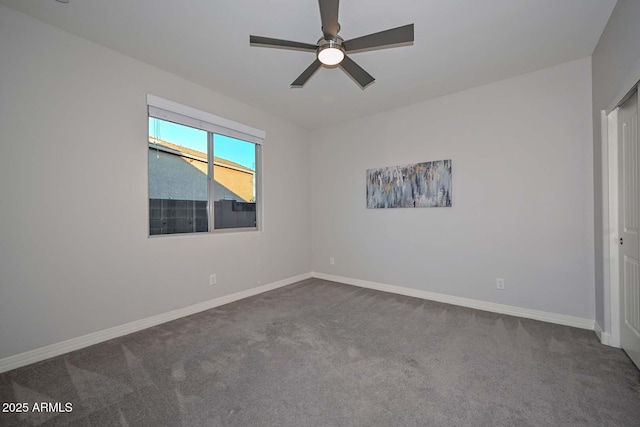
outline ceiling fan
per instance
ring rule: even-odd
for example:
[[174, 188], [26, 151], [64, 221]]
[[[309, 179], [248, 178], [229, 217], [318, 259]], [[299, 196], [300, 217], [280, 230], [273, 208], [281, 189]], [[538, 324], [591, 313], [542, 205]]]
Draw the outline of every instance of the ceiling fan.
[[333, 67], [338, 66], [348, 75], [363, 89], [375, 81], [373, 77], [346, 55], [360, 52], [411, 44], [414, 40], [414, 24], [407, 25], [375, 33], [345, 41], [338, 34], [341, 28], [338, 19], [339, 0], [319, 0], [323, 37], [319, 39], [316, 45], [286, 40], [250, 35], [250, 46], [279, 48], [312, 52], [316, 52], [316, 60], [291, 84], [291, 88], [301, 88], [321, 66]]

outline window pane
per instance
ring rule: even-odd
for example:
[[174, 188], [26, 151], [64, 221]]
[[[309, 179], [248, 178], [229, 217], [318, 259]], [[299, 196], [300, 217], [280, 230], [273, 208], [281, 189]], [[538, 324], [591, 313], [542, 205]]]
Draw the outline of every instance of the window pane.
[[256, 145], [252, 143], [222, 135], [214, 134], [213, 142], [214, 152], [214, 170], [213, 174], [214, 180], [214, 229], [256, 227]]
[[208, 155], [207, 132], [197, 129], [150, 117], [149, 122], [149, 150], [148, 154], [149, 172], [149, 235], [201, 232], [208, 231], [207, 203], [208, 199]]

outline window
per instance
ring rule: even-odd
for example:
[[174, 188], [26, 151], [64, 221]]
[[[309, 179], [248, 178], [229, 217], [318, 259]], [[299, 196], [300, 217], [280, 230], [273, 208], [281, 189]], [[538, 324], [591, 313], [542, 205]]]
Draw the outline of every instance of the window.
[[261, 145], [264, 139], [264, 132], [244, 125], [149, 95], [148, 96], [148, 169], [149, 235], [159, 235], [204, 232], [220, 230], [234, 231], [259, 229], [261, 208], [260, 191], [260, 173]]

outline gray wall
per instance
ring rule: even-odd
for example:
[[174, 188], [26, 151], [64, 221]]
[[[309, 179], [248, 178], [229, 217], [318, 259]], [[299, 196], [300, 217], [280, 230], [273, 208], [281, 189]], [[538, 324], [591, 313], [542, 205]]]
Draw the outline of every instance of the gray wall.
[[[312, 137], [312, 219], [313, 269], [318, 272], [423, 290], [589, 319], [594, 318], [591, 74], [590, 58], [585, 58], [558, 66], [313, 132]], [[445, 208], [366, 209], [366, 169], [452, 158], [453, 207]], [[498, 276], [506, 280], [506, 290], [495, 290]], [[328, 265], [330, 256], [335, 257], [335, 265]]]
[[[0, 5], [0, 281], [0, 359], [12, 355], [304, 273], [310, 272], [309, 172], [309, 133], [272, 115], [55, 28]], [[148, 155], [147, 92], [266, 131], [267, 137], [263, 147], [264, 231], [213, 235], [179, 235], [148, 239], [147, 159]], [[216, 272], [218, 285], [209, 286], [209, 275]], [[297, 198], [296, 210], [290, 208], [292, 194]]]
[[[150, 148], [148, 154], [148, 178], [149, 186], [148, 190], [149, 198], [160, 199], [201, 200], [207, 201], [208, 197], [208, 178], [206, 173], [199, 170], [182, 157], [169, 153], [161, 151], [157, 151]], [[239, 199], [239, 197], [220, 185], [216, 182], [215, 188], [216, 192], [223, 190], [223, 197], [228, 196], [234, 196]], [[199, 162], [205, 165], [205, 162]]]
[[600, 111], [608, 108], [619, 94], [629, 89], [630, 82], [636, 80], [633, 76], [640, 76], [640, 0], [619, 0], [603, 33], [592, 55], [592, 84], [594, 176], [594, 203], [595, 265], [596, 321], [605, 332], [610, 332], [609, 305], [609, 290], [603, 287], [603, 209], [601, 135]]
[[[149, 197], [161, 199], [208, 200], [208, 181], [206, 173], [199, 170], [180, 156], [150, 148], [148, 153], [149, 171]], [[231, 199], [241, 201], [245, 201], [242, 197], [236, 194], [228, 188], [214, 180], [214, 194], [217, 199]]]

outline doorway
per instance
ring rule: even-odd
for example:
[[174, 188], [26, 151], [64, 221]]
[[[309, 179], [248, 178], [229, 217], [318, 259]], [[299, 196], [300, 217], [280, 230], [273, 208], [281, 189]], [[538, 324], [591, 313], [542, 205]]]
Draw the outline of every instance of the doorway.
[[639, 98], [635, 86], [608, 116], [603, 115], [603, 124], [607, 124], [608, 129], [603, 137], [608, 143], [607, 151], [608, 159], [608, 202], [608, 227], [605, 231], [605, 249], [610, 254], [605, 263], [605, 284], [609, 282], [609, 303], [610, 335], [608, 344], [623, 348], [636, 365], [640, 367], [640, 148], [638, 138], [638, 124]]
[[640, 364], [640, 151], [638, 145], [638, 95], [637, 90], [618, 109], [617, 121], [618, 147], [618, 196], [619, 252], [619, 302], [620, 345], [638, 367]]

